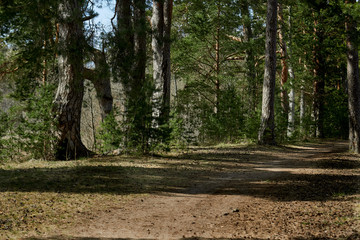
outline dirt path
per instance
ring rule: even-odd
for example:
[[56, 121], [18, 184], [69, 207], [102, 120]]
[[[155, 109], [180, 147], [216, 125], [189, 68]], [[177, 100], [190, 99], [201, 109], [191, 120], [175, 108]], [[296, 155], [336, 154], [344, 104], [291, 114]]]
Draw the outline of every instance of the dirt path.
[[198, 149], [177, 157], [167, 159], [168, 164], [176, 165], [176, 169], [183, 169], [182, 161], [197, 171], [192, 175], [179, 178], [184, 184], [168, 184], [165, 189], [139, 196], [125, 202], [108, 202], [105, 208], [96, 209], [91, 218], [84, 218], [72, 227], [56, 233], [58, 239], [242, 239], [246, 238], [259, 239], [360, 239], [359, 215], [355, 212], [360, 198], [356, 194], [360, 177], [359, 161], [356, 156], [344, 153], [347, 148], [346, 143], [340, 142], [336, 143], [330, 142], [325, 144], [316, 144], [299, 147], [264, 148], [260, 147], [212, 149]]

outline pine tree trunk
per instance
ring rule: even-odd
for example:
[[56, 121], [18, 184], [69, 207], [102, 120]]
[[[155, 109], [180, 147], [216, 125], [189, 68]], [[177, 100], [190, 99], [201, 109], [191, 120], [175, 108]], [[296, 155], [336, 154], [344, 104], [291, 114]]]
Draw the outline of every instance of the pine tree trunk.
[[294, 79], [294, 74], [293, 69], [290, 65], [288, 71], [289, 71], [290, 83], [290, 84], [289, 101], [288, 123], [287, 132], [287, 137], [291, 138], [293, 136], [295, 129], [295, 98]]
[[159, 0], [153, 0], [153, 11], [151, 20], [152, 28], [152, 39], [153, 61], [153, 73], [154, 85], [155, 87], [152, 99], [153, 105], [153, 116], [155, 120], [153, 124], [156, 129], [159, 125], [159, 117], [160, 119], [163, 104], [164, 92], [163, 93], [164, 81], [163, 77], [165, 76], [163, 69], [163, 65], [164, 60], [163, 51], [163, 45], [164, 39], [163, 41], [164, 25], [164, 5], [163, 1]]
[[[305, 114], [306, 110], [305, 99], [305, 83], [304, 79], [301, 80], [300, 93], [299, 105], [300, 111], [299, 115], [300, 121], [300, 131], [302, 135], [304, 135], [305, 138]], [[304, 69], [307, 70], [308, 70], [308, 68], [306, 64], [304, 62]], [[300, 60], [299, 64], [301, 62]]]
[[314, 67], [313, 74], [314, 72], [313, 99], [313, 108], [312, 115], [314, 123], [313, 135], [318, 138], [324, 137], [323, 127], [324, 113], [324, 105], [325, 83], [325, 66], [324, 64], [325, 60], [322, 51], [322, 46], [324, 38], [324, 34], [318, 25], [318, 20], [315, 20], [315, 35], [314, 58]]
[[170, 99], [171, 79], [170, 46], [171, 42], [170, 36], [173, 4], [173, 0], [167, 0], [163, 1], [159, 0], [154, 0], [153, 7], [153, 13], [151, 21], [152, 23], [152, 39], [153, 61], [153, 74], [155, 89], [153, 96], [153, 117], [156, 119], [153, 127], [157, 127], [160, 124], [159, 119], [163, 123], [167, 122], [169, 118], [170, 108]]
[[76, 0], [62, 0], [58, 7], [60, 19], [59, 20], [59, 52], [58, 56], [59, 78], [59, 83], [55, 100], [55, 110], [57, 114], [58, 124], [58, 128], [57, 132], [58, 142], [55, 156], [59, 159], [72, 159], [86, 156], [90, 153], [81, 141], [80, 132], [80, 126], [81, 110], [84, 92], [83, 65], [83, 50], [85, 41], [83, 33], [83, 27], [80, 1]]
[[125, 95], [127, 95], [127, 92], [131, 91], [131, 87], [130, 85], [132, 77], [132, 71], [134, 60], [134, 40], [131, 5], [131, 0], [122, 0], [118, 1], [117, 12], [117, 21], [116, 41], [116, 46], [117, 50], [115, 62], [115, 72], [114, 70], [115, 77], [119, 79], [124, 89]]
[[[347, 57], [347, 72], [348, 94], [349, 120], [349, 147], [352, 152], [356, 153], [360, 153], [360, 92], [359, 69], [359, 60], [357, 40], [358, 38], [357, 25], [355, 21], [348, 15], [346, 22], [346, 35]], [[345, 2], [348, 4], [355, 4], [355, 0], [349, 0]]]
[[132, 89], [132, 81], [133, 83], [132, 73], [134, 62], [134, 36], [132, 16], [132, 11], [131, 0], [118, 0], [116, 5], [117, 23], [117, 28], [115, 34], [115, 38], [116, 48], [115, 57], [112, 63], [113, 65], [113, 72], [114, 80], [121, 83], [123, 98], [124, 99], [123, 106], [123, 121], [124, 125], [123, 131], [127, 132], [123, 140], [125, 146], [127, 146], [131, 130], [129, 126], [128, 122], [131, 121], [131, 116], [129, 116], [129, 111], [131, 111], [131, 105], [130, 101], [133, 101], [130, 96]]
[[145, 0], [134, 0], [134, 45], [135, 61], [133, 73], [134, 83], [135, 87], [139, 88], [143, 88], [145, 80], [146, 72], [145, 74], [146, 66], [146, 39], [147, 35], [146, 22], [146, 9], [145, 11], [146, 5]]
[[288, 78], [288, 67], [287, 60], [288, 56], [287, 51], [287, 45], [284, 39], [284, 34], [283, 27], [284, 21], [283, 17], [282, 4], [279, 4], [278, 7], [279, 30], [279, 32], [278, 30], [280, 49], [281, 59], [281, 66], [282, 66], [280, 82], [281, 90], [281, 104], [283, 111], [286, 115], [288, 115], [289, 109], [289, 105], [288, 101], [289, 101], [286, 89], [284, 88], [284, 84], [287, 82]]
[[300, 104], [299, 102], [300, 111], [299, 115], [300, 121], [300, 130], [303, 135], [305, 132], [305, 125], [304, 127], [305, 121], [305, 112], [306, 108], [305, 103], [305, 85], [304, 81], [301, 81], [300, 92]]
[[[294, 81], [295, 77], [293, 69], [291, 64], [289, 60], [289, 65], [288, 70], [290, 81], [289, 104], [288, 120], [287, 135], [290, 139], [293, 135], [295, 130], [295, 96]], [[288, 20], [289, 24], [288, 23], [289, 29], [289, 43], [287, 47], [288, 53], [288, 59], [291, 60], [292, 54], [291, 48], [292, 44], [292, 33], [291, 12], [291, 7], [289, 7], [289, 16]]]
[[217, 23], [215, 35], [214, 37], [215, 41], [215, 62], [214, 66], [215, 74], [215, 90], [214, 88], [215, 94], [214, 101], [215, 105], [214, 108], [214, 113], [217, 114], [219, 109], [220, 101], [220, 81], [219, 77], [220, 73], [220, 29], [221, 25], [220, 21], [221, 7], [219, 1], [217, 3]]
[[163, 61], [164, 83], [163, 90], [164, 94], [163, 99], [164, 104], [163, 109], [163, 117], [166, 123], [168, 121], [170, 113], [170, 109], [171, 87], [171, 33], [172, 14], [173, 8], [173, 0], [165, 0], [164, 3], [164, 44]]
[[145, 0], [134, 0], [133, 20], [134, 24], [134, 64], [131, 88], [131, 90], [128, 101], [131, 107], [131, 111], [129, 113], [132, 120], [132, 123], [130, 127], [130, 134], [134, 143], [141, 147], [142, 152], [148, 152], [148, 143], [150, 136], [146, 130], [145, 132], [148, 117], [147, 113], [151, 111], [151, 109], [147, 103], [148, 94], [146, 84], [146, 49], [147, 30], [146, 23], [146, 4]]
[[244, 19], [243, 29], [244, 36], [244, 40], [248, 45], [245, 51], [246, 56], [245, 59], [247, 71], [246, 72], [246, 76], [248, 84], [249, 102], [249, 107], [250, 113], [252, 116], [255, 112], [256, 108], [256, 77], [255, 62], [253, 46], [251, 44], [251, 40], [253, 37], [251, 22], [251, 15], [249, 11], [249, 7], [247, 3], [241, 5], [241, 10], [242, 16]]
[[265, 67], [263, 87], [262, 105], [262, 109], [261, 122], [259, 131], [258, 136], [258, 140], [259, 144], [276, 144], [275, 137], [274, 107], [275, 88], [276, 74], [276, 46], [277, 24], [277, 0], [267, 0], [267, 13], [266, 38]]

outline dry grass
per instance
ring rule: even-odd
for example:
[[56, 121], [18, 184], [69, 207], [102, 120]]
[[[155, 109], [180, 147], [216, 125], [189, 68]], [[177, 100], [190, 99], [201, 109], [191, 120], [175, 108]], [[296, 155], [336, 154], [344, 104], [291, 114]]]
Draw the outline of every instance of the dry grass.
[[[84, 219], [91, 220], [101, 211], [106, 211], [111, 203], [125, 203], [135, 198], [154, 193], [183, 193], [193, 186], [211, 184], [219, 177], [236, 172], [260, 171], [266, 171], [267, 161], [276, 161], [287, 157], [287, 153], [301, 154], [303, 150], [312, 150], [316, 151], [316, 147], [305, 145], [281, 147], [270, 147], [227, 145], [214, 148], [196, 148], [184, 153], [171, 153], [165, 156], [151, 157], [132, 157], [128, 156], [102, 157], [72, 161], [57, 161], [53, 162], [36, 160], [20, 163], [8, 163], [0, 166], [0, 239], [17, 239], [24, 236], [41, 236], [51, 232], [55, 229], [69, 229], [72, 225], [81, 223]], [[323, 201], [341, 199], [352, 202], [358, 189], [359, 176], [355, 174], [359, 169], [359, 160], [357, 156], [341, 153], [335, 153], [329, 157], [324, 157], [320, 154], [314, 159], [298, 162], [294, 165], [294, 169], [302, 168], [306, 169], [317, 168], [317, 173], [301, 175], [292, 174], [284, 175], [280, 178], [257, 182], [234, 183], [229, 193], [224, 189], [216, 194], [249, 194], [253, 196], [282, 202], [297, 201]], [[358, 217], [350, 219], [354, 223], [360, 220], [360, 205], [357, 204]], [[317, 174], [326, 170], [329, 174]]]

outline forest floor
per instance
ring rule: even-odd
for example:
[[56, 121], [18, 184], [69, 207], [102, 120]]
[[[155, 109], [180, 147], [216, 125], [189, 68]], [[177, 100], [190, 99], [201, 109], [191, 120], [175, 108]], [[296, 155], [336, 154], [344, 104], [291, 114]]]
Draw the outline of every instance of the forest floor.
[[250, 145], [228, 145], [220, 147], [194, 148], [182, 153], [178, 152], [156, 157], [136, 157], [124, 156], [102, 157], [66, 162], [30, 161], [22, 163], [8, 163], [0, 166], [0, 239], [112, 240], [117, 239], [295, 239], [299, 240], [318, 239], [360, 239], [360, 157], [347, 153], [347, 142], [329, 141], [321, 143], [310, 143], [273, 147]]

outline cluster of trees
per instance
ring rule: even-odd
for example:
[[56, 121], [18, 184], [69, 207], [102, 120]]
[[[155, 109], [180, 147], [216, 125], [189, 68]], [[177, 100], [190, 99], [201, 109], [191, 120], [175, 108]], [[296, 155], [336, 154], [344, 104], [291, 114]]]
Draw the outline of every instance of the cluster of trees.
[[[274, 144], [279, 141], [311, 137], [349, 137], [351, 150], [359, 153], [360, 139], [360, 101], [358, 47], [358, 23], [360, 15], [360, 4], [353, 0], [288, 1], [284, 0], [221, 0], [200, 1], [178, 0], [116, 0], [111, 31], [100, 34], [94, 19], [97, 15], [93, 8], [97, 5], [106, 5], [108, 1], [66, 0], [32, 1], [28, 0], [5, 0], [0, 2], [0, 91], [2, 98], [2, 108], [0, 114], [0, 148], [20, 152], [34, 151], [44, 158], [54, 156], [59, 159], [73, 159], [93, 154], [81, 139], [81, 113], [87, 110], [84, 102], [85, 80], [90, 81], [96, 94], [100, 111], [101, 126], [96, 126], [98, 142], [106, 150], [120, 148], [127, 151], [147, 152], [157, 147], [167, 148], [172, 144], [215, 142], [236, 142], [246, 138], [255, 139], [262, 144]], [[116, 91], [121, 93], [120, 105], [114, 105]]]

